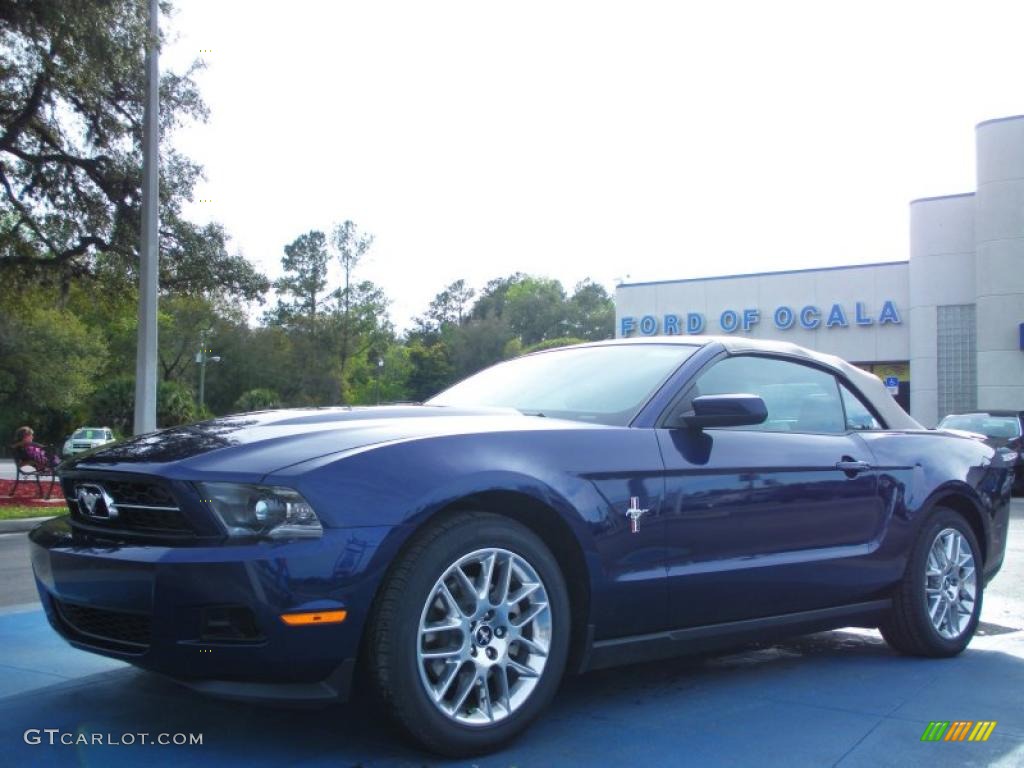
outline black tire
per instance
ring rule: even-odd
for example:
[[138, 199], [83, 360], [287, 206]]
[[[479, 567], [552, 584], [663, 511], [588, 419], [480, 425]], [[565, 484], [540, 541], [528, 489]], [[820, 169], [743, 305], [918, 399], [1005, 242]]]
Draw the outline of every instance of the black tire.
[[[558, 563], [544, 542], [528, 528], [506, 517], [484, 512], [461, 511], [440, 519], [420, 531], [391, 568], [371, 614], [367, 640], [368, 675], [379, 702], [411, 739], [427, 750], [450, 757], [465, 757], [495, 750], [524, 731], [552, 699], [563, 677], [569, 645], [570, 617], [568, 593]], [[454, 563], [470, 553], [487, 548], [502, 548], [527, 560], [543, 582], [551, 617], [550, 644], [544, 667], [531, 693], [513, 712], [494, 724], [470, 726], [444, 715], [430, 699], [421, 680], [418, 656], [420, 622], [424, 607], [441, 576]]]
[[[981, 552], [973, 529], [960, 514], [950, 508], [936, 507], [923, 525], [911, 553], [904, 577], [894, 592], [892, 609], [880, 628], [881, 634], [890, 646], [904, 654], [936, 658], [956, 656], [965, 649], [976, 631], [982, 606], [984, 586], [983, 563]], [[938, 535], [949, 528], [957, 531], [968, 545], [974, 558], [976, 596], [969, 620], [959, 635], [952, 638], [943, 637], [933, 624], [928, 612], [925, 596], [926, 571], [928, 554]]]

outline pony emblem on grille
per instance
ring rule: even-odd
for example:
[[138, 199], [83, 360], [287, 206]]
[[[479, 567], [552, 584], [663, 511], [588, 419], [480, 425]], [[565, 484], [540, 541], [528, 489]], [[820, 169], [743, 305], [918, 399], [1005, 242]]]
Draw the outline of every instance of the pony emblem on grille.
[[78, 502], [80, 511], [84, 516], [95, 519], [112, 519], [117, 517], [118, 511], [114, 500], [101, 486], [92, 484], [84, 484], [76, 486], [76, 498]]

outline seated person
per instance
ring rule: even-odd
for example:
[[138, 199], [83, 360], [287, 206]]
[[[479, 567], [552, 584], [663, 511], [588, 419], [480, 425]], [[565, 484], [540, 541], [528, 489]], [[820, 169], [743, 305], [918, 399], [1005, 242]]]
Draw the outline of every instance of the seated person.
[[45, 447], [33, 442], [34, 432], [29, 426], [23, 426], [16, 431], [15, 442], [12, 446], [14, 452], [15, 460], [21, 464], [31, 464], [37, 471], [49, 472], [60, 463], [59, 457], [47, 451]]

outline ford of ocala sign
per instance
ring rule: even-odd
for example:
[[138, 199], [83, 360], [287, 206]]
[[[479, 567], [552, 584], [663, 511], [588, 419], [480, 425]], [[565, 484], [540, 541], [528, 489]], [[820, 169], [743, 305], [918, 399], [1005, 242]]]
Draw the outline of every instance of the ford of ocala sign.
[[[852, 326], [899, 325], [903, 322], [894, 301], [886, 299], [876, 317], [864, 302], [856, 302], [850, 312], [841, 304], [837, 303], [828, 308], [811, 305], [796, 308], [785, 305], [777, 306], [770, 316], [770, 320], [778, 330], [788, 330], [798, 325], [807, 330], [814, 330], [820, 327], [829, 328], [846, 328]], [[683, 315], [671, 313], [659, 317], [652, 314], [621, 317], [619, 327], [620, 336], [665, 334], [669, 335], [705, 333], [707, 322], [703, 313], [690, 312]], [[717, 317], [718, 329], [723, 333], [750, 332], [762, 321], [762, 312], [757, 308], [736, 309], [726, 309]]]

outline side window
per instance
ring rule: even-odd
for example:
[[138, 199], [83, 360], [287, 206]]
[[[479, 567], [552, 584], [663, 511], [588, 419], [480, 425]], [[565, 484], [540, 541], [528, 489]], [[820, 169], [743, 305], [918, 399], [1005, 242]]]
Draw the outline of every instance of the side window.
[[810, 366], [780, 359], [755, 356], [736, 356], [723, 359], [701, 374], [685, 398], [683, 408], [688, 409], [693, 398], [702, 395], [747, 393], [760, 396], [765, 402], [768, 413], [766, 421], [759, 425], [739, 427], [733, 429], [781, 432], [840, 433], [846, 432], [844, 413], [835, 377], [831, 374]]
[[850, 430], [877, 430], [884, 429], [882, 425], [856, 394], [851, 391], [845, 384], [840, 381], [840, 389], [845, 413], [846, 427]]

